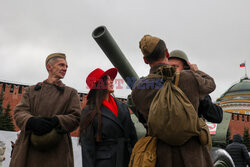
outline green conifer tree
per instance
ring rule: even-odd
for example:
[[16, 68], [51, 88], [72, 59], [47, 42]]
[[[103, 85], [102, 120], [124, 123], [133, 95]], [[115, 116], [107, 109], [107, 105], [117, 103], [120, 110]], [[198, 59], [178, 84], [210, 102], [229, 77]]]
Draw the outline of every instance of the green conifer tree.
[[2, 90], [0, 93], [0, 130], [3, 130], [3, 105], [2, 107], [3, 102], [3, 98], [4, 96]]
[[4, 130], [11, 131], [15, 131], [15, 127], [13, 123], [13, 119], [10, 113], [11, 110], [9, 102], [6, 109], [5, 107], [5, 111], [3, 115], [4, 120], [4, 124], [3, 127], [4, 125]]
[[0, 95], [0, 115], [2, 115], [3, 111], [3, 105], [2, 107], [4, 96], [3, 92], [1, 90]]
[[10, 114], [11, 109], [10, 108], [10, 104], [8, 104], [6, 109], [4, 110], [6, 111], [3, 111], [4, 107], [3, 106], [4, 94], [1, 90], [0, 95], [0, 130], [4, 130], [13, 131], [15, 130], [15, 125], [14, 127], [12, 116]]
[[243, 140], [243, 144], [245, 144], [248, 150], [249, 152], [250, 150], [250, 142], [249, 129], [245, 127], [244, 128]]

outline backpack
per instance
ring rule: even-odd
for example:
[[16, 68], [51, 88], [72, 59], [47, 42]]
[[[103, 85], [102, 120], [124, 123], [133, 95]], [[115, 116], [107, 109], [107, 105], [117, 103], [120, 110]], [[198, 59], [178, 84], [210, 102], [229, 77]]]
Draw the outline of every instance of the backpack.
[[138, 140], [133, 149], [132, 152], [130, 159], [129, 166], [127, 167], [155, 167], [156, 163], [156, 154], [157, 142], [157, 138], [149, 136], [145, 137], [143, 137]]
[[[181, 89], [177, 86], [179, 81], [179, 77], [180, 73], [173, 67], [168, 65], [165, 65], [158, 68], [157, 74], [149, 74], [147, 78], [150, 79], [162, 78], [164, 82], [163, 86], [160, 88], [153, 99], [152, 104], [151, 102], [148, 118], [148, 132], [150, 136], [153, 136], [169, 144], [178, 146], [183, 144], [189, 140], [193, 136], [199, 136], [201, 144], [205, 145], [209, 144], [209, 147], [211, 147], [211, 137], [207, 126], [204, 120], [198, 117], [198, 115], [193, 106], [187, 97]], [[175, 83], [172, 82], [175, 80]]]

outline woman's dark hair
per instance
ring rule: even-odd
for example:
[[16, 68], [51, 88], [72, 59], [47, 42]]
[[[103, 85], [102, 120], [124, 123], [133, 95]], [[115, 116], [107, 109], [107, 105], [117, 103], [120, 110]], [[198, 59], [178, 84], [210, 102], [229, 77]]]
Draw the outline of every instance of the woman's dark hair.
[[160, 40], [151, 54], [145, 57], [146, 60], [150, 63], [154, 62], [155, 61], [161, 60], [162, 59], [165, 57], [166, 57], [166, 46], [164, 41], [162, 40]]
[[[96, 141], [101, 141], [101, 118], [101, 112], [100, 110], [102, 103], [106, 96], [108, 92], [107, 87], [106, 89], [107, 81], [108, 76], [104, 76], [103, 78], [98, 81], [95, 85], [95, 89], [91, 89], [90, 93], [87, 98], [87, 103], [86, 103], [84, 115], [83, 120], [81, 118], [80, 127], [80, 137], [79, 141], [81, 144], [81, 135], [87, 136], [86, 135], [88, 126], [93, 123], [92, 122], [97, 114], [98, 120], [98, 129], [96, 139]], [[104, 87], [99, 87], [101, 86], [106, 86]]]

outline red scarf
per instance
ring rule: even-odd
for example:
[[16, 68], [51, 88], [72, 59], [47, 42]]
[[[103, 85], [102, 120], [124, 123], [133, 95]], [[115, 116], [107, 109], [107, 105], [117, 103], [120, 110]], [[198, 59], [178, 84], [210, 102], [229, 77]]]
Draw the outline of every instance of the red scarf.
[[109, 101], [108, 101], [105, 99], [103, 100], [102, 105], [103, 105], [113, 112], [116, 116], [117, 118], [118, 116], [118, 108], [116, 103], [112, 96], [109, 95]]

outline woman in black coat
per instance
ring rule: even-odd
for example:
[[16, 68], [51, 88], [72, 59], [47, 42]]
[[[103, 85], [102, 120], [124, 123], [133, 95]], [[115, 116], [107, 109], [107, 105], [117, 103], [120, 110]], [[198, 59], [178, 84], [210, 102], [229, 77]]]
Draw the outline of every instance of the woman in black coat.
[[129, 110], [127, 105], [115, 99], [110, 94], [114, 92], [113, 87], [113, 81], [117, 74], [117, 68], [111, 68], [105, 72], [101, 69], [97, 69], [91, 72], [88, 76], [86, 80], [88, 87], [89, 85], [90, 91], [87, 96], [87, 103], [85, 107], [82, 112], [80, 127], [80, 142], [82, 149], [82, 163], [83, 167], [127, 167], [128, 165], [132, 149], [137, 140], [135, 128], [131, 119]]

